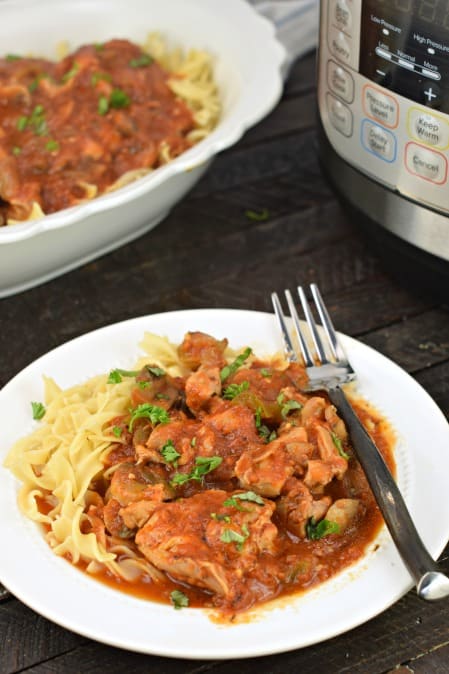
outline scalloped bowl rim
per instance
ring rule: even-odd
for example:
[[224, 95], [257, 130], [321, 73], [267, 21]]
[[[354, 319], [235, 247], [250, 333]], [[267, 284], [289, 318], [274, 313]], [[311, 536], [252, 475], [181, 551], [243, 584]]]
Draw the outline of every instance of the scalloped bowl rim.
[[[42, 218], [6, 226], [0, 229], [0, 245], [17, 242], [48, 231], [67, 227], [95, 214], [112, 210], [115, 206], [125, 204], [161, 185], [172, 177], [200, 166], [211, 160], [220, 152], [235, 144], [243, 135], [245, 131], [262, 119], [274, 106], [281, 96], [283, 87], [282, 70], [287, 55], [284, 47], [276, 38], [274, 25], [243, 0], [227, 0], [226, 10], [246, 13], [248, 20], [252, 21], [251, 30], [260, 30], [260, 34], [264, 39], [264, 51], [270, 50], [272, 61], [272, 73], [267, 72], [267, 78], [263, 83], [268, 86], [259, 97], [247, 102], [244, 107], [247, 94], [242, 95], [237, 104], [239, 115], [232, 112], [228, 119], [222, 120], [209, 136], [167, 164], [130, 184], [81, 204], [47, 215]], [[0, 4], [0, 19], [3, 10], [14, 5], [19, 11], [28, 5], [36, 3], [36, 0], [3, 0]], [[48, 6], [56, 0], [47, 0]], [[256, 103], [251, 109], [249, 104]], [[245, 114], [240, 114], [243, 107]]]

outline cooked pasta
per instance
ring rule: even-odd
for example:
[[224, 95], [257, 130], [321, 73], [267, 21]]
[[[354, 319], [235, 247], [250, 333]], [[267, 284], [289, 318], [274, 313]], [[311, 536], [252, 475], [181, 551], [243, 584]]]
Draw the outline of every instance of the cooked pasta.
[[[14, 445], [4, 462], [21, 483], [18, 501], [23, 514], [44, 526], [46, 539], [55, 552], [100, 578], [116, 578], [120, 588], [150, 586], [150, 597], [160, 599], [182, 595], [194, 605], [218, 607], [232, 613], [284, 593], [293, 593], [320, 582], [360, 557], [380, 526], [380, 516], [359, 465], [354, 456], [343, 421], [325, 396], [305, 393], [306, 373], [298, 363], [288, 364], [278, 356], [261, 361], [249, 348], [238, 352], [230, 350], [226, 339], [219, 340], [199, 332], [187, 333], [179, 347], [158, 335], [145, 334], [142, 344], [145, 354], [131, 371], [117, 369], [62, 391], [53, 380], [45, 377], [45, 415], [34, 432]], [[386, 425], [367, 408], [360, 405], [358, 413], [390, 461]]]
[[10, 54], [0, 60], [0, 94], [4, 102], [0, 111], [0, 225], [35, 219], [120, 188], [146, 175], [152, 170], [170, 161], [209, 134], [218, 122], [221, 107], [210, 54], [198, 50], [168, 49], [160, 34], [150, 34], [144, 46], [140, 47], [126, 40], [115, 39], [101, 44], [85, 45], [70, 55], [66, 44], [59, 45], [60, 61], [56, 62]]

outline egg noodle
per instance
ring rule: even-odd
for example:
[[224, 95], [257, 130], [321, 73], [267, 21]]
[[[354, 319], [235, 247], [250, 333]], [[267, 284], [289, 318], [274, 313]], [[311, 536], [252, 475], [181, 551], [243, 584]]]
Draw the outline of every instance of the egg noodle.
[[[94, 573], [106, 567], [110, 572], [130, 582], [143, 573], [157, 581], [163, 575], [131, 545], [110, 543], [108, 534], [97, 537], [92, 531], [84, 534], [83, 527], [88, 524], [85, 512], [95, 495], [89, 488], [95, 477], [105, 469], [102, 459], [107, 455], [112, 443], [124, 442], [112, 435], [111, 418], [127, 413], [132, 405], [130, 395], [135, 379], [127, 378], [113, 385], [108, 384], [108, 373], [93, 377], [84, 383], [62, 390], [53, 379], [44, 376], [45, 415], [36, 430], [28, 436], [19, 440], [11, 449], [4, 463], [22, 483], [18, 497], [19, 508], [25, 516], [47, 528], [46, 539], [56, 555], [68, 557], [74, 564], [85, 562], [88, 572]], [[136, 364], [137, 368], [143, 367], [150, 357], [152, 363], [159, 366], [172, 376], [182, 375], [176, 347], [166, 339], [146, 332], [141, 346], [148, 355]], [[38, 505], [44, 501], [50, 509], [47, 513]]]

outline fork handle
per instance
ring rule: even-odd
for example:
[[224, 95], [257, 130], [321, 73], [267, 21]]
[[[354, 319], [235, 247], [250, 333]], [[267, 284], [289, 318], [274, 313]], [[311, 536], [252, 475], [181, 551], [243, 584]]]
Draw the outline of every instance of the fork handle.
[[340, 385], [328, 390], [329, 397], [339, 412], [347, 427], [353, 448], [362, 467], [393, 540], [405, 564], [415, 583], [418, 595], [423, 599], [432, 600], [449, 596], [449, 578], [440, 572], [437, 565], [425, 547], [418, 533], [399, 489], [387, 465], [378, 449], [361, 423]]

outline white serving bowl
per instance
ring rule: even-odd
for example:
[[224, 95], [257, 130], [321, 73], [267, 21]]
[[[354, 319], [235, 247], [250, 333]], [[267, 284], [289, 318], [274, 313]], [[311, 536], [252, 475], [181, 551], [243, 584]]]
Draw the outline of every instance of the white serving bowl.
[[285, 61], [285, 51], [275, 37], [273, 26], [243, 0], [1, 0], [0, 5], [0, 54], [15, 53], [55, 58], [57, 45], [67, 41], [71, 50], [81, 45], [121, 37], [143, 44], [149, 32], [158, 31], [174, 45], [208, 50], [214, 60], [214, 73], [220, 92], [223, 109], [220, 123], [208, 137], [168, 164], [127, 186], [85, 203], [35, 220], [0, 228], [0, 297], [8, 296], [44, 282], [118, 247], [154, 227], [201, 177], [216, 154], [238, 141], [245, 131], [265, 116], [279, 100], [282, 90], [282, 68]]

